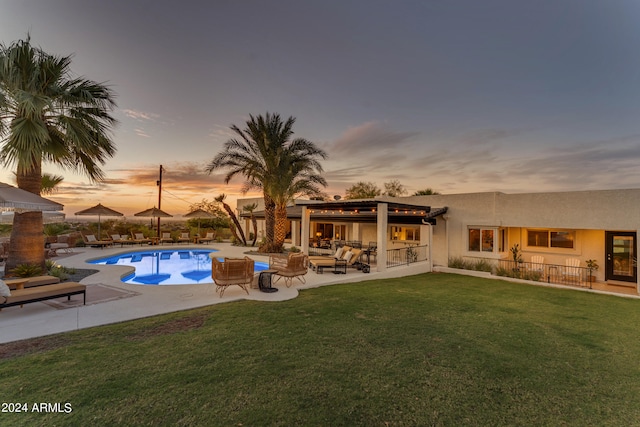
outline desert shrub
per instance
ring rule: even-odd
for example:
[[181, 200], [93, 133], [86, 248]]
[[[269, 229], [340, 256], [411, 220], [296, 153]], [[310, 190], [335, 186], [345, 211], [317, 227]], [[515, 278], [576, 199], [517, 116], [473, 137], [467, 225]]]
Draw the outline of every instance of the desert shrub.
[[490, 274], [493, 270], [493, 266], [489, 261], [482, 259], [475, 261], [472, 266], [472, 269], [477, 271], [490, 272]]
[[11, 273], [18, 277], [24, 278], [37, 276], [42, 274], [42, 269], [40, 266], [33, 264], [20, 264], [13, 269]]

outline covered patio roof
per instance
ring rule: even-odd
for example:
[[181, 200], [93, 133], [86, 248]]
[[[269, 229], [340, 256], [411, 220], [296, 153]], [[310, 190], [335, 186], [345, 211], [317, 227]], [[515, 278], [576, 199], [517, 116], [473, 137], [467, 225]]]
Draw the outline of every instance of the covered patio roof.
[[[308, 200], [297, 201], [295, 205], [287, 208], [287, 218], [294, 220], [300, 220], [302, 215], [302, 206], [306, 206], [312, 221], [373, 223], [377, 222], [377, 208], [379, 203], [386, 203], [388, 207], [388, 219], [389, 223], [397, 224], [418, 225], [424, 220], [446, 213], [447, 207], [434, 209], [429, 206], [400, 203], [379, 199], [360, 199], [356, 200], [333, 201], [329, 202]], [[264, 219], [264, 211], [254, 212], [254, 216], [259, 219]], [[240, 217], [249, 218], [249, 214], [243, 212]]]

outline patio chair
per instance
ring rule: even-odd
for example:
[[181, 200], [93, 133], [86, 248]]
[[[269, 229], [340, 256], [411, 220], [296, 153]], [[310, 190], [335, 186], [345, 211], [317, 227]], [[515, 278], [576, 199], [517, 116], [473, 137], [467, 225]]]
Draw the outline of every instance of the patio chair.
[[126, 244], [130, 244], [134, 243], [130, 238], [129, 240], [129, 236], [125, 235], [115, 234], [110, 235], [112, 243], [115, 244], [121, 244], [121, 248], [122, 247]]
[[180, 237], [179, 236], [177, 240], [179, 244], [181, 242], [186, 242], [187, 244], [191, 242], [190, 232], [181, 232]]
[[216, 292], [222, 297], [226, 289], [230, 286], [236, 285], [243, 289], [248, 295], [249, 293], [247, 286], [252, 283], [254, 276], [254, 260], [247, 257], [241, 258], [224, 258], [223, 263], [216, 258], [212, 257], [212, 277], [216, 286]]
[[48, 250], [49, 248], [49, 256], [57, 256], [59, 251], [66, 253], [72, 253], [73, 251], [71, 244], [70, 246], [71, 241], [69, 236], [57, 236], [56, 241], [50, 244]]
[[531, 257], [531, 262], [530, 271], [542, 274], [544, 274], [544, 257], [542, 256], [536, 255]]
[[160, 243], [163, 244], [165, 243], [163, 242], [174, 243], [174, 241], [172, 237], [170, 232], [162, 232], [161, 234]]
[[215, 232], [207, 232], [205, 236], [203, 237], [198, 237], [197, 239], [197, 243], [209, 243], [215, 240]]
[[565, 261], [565, 266], [562, 273], [564, 281], [575, 282], [580, 282], [581, 274], [580, 259], [576, 258], [567, 258]]
[[103, 247], [112, 245], [112, 241], [108, 240], [100, 240], [96, 239], [95, 235], [92, 234], [86, 235], [83, 233], [81, 233], [83, 239], [86, 246], [105, 248]]
[[152, 240], [148, 238], [145, 237], [143, 233], [135, 232], [131, 231], [132, 237], [132, 242], [137, 243], [141, 245], [144, 243], [148, 244], [152, 242]]
[[276, 282], [281, 278], [283, 278], [287, 287], [291, 287], [293, 279], [296, 278], [304, 284], [307, 282], [303, 276], [307, 274], [309, 265], [309, 257], [303, 253], [291, 253], [288, 255], [275, 254], [270, 256], [269, 261], [269, 269], [277, 270], [277, 273], [273, 273], [276, 277]]

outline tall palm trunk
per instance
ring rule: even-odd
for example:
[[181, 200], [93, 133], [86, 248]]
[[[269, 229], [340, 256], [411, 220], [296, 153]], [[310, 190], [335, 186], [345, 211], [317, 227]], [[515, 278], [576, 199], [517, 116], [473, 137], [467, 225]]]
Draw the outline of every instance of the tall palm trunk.
[[237, 218], [237, 217], [229, 205], [223, 202], [222, 201], [223, 208], [226, 210], [234, 224], [237, 229], [237, 234], [238, 240], [241, 241], [244, 246], [247, 244], [245, 236], [241, 226]]
[[[39, 211], [32, 212], [16, 213], [14, 217], [10, 241], [8, 258], [5, 267], [5, 273], [7, 273], [17, 266], [23, 264], [37, 265], [44, 269], [45, 267], [43, 214]], [[39, 195], [41, 184], [41, 167], [40, 162], [36, 162], [37, 166], [27, 173], [16, 173], [17, 186], [22, 189]]]
[[275, 231], [274, 247], [281, 251], [283, 247], [286, 236], [287, 214], [287, 208], [286, 204], [277, 204], [275, 210], [275, 222], [274, 233]]
[[255, 246], [257, 239], [257, 234], [258, 230], [257, 219], [253, 213], [252, 211], [251, 215], [251, 219], [253, 228], [254, 238], [252, 244], [252, 246]]
[[265, 211], [265, 231], [266, 243], [260, 247], [259, 251], [262, 252], [268, 252], [266, 253], [276, 252], [274, 243], [275, 231], [275, 203], [272, 198], [265, 193], [264, 195]]

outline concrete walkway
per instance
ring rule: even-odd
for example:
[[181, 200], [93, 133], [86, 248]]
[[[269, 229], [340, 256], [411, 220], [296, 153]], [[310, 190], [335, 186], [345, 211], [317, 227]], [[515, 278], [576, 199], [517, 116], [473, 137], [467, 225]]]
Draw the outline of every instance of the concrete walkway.
[[[281, 279], [275, 286], [280, 290], [274, 293], [264, 293], [251, 288], [248, 295], [236, 285], [226, 290], [222, 299], [217, 295], [213, 284], [174, 285], [153, 286], [122, 283], [120, 278], [132, 272], [132, 267], [88, 264], [84, 261], [132, 251], [147, 251], [151, 249], [218, 249], [221, 257], [244, 257], [247, 248], [217, 243], [210, 245], [169, 245], [150, 247], [133, 246], [101, 249], [95, 248], [74, 248], [75, 254], [54, 260], [60, 265], [81, 269], [96, 269], [100, 271], [80, 281], [89, 287], [93, 285], [101, 285], [139, 294], [134, 296], [72, 308], [58, 309], [43, 302], [28, 304], [23, 307], [11, 307], [0, 310], [0, 343], [8, 342], [136, 319], [155, 315], [240, 300], [250, 300], [276, 302], [297, 298], [299, 290], [329, 285], [405, 276], [427, 272], [428, 263], [417, 263], [410, 266], [396, 267], [380, 273], [373, 270], [368, 275], [351, 268], [346, 275], [335, 275], [328, 271], [321, 275], [311, 271], [305, 276], [306, 285], [294, 279], [294, 286], [287, 288]], [[257, 261], [268, 262], [268, 256], [249, 255]]]

